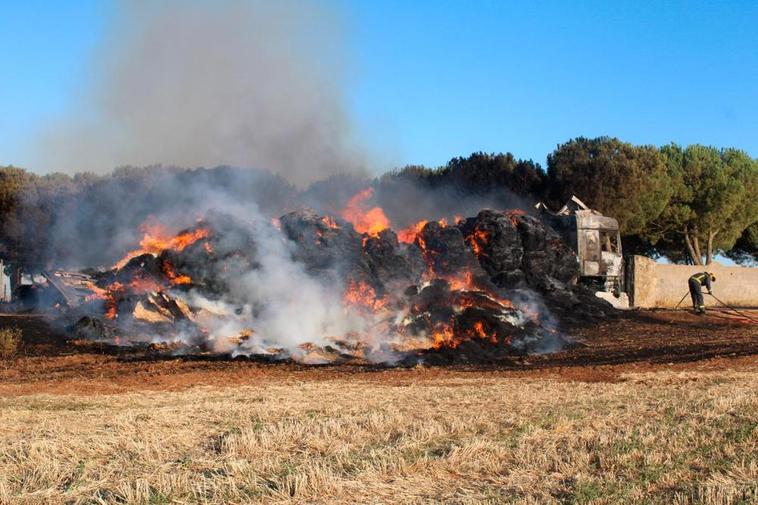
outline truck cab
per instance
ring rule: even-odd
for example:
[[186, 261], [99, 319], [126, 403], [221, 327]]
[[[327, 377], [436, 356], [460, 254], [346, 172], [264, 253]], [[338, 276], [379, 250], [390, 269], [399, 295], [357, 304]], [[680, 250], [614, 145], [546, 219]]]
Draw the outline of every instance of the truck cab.
[[542, 201], [536, 205], [542, 216], [562, 237], [567, 244], [576, 252], [579, 263], [579, 282], [601, 291], [612, 293], [617, 296], [624, 291], [623, 280], [623, 256], [618, 223], [616, 219], [603, 215], [599, 212], [591, 209], [574, 195], [558, 212], [552, 212]]

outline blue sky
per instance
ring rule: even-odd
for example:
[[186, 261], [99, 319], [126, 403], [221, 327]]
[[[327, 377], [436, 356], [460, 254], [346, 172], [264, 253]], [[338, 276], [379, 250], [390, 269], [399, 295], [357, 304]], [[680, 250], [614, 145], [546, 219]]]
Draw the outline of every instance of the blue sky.
[[[471, 1], [329, 0], [347, 26], [345, 51], [351, 76], [348, 83], [348, 109], [361, 139], [373, 150], [382, 152], [383, 163], [393, 166], [415, 163], [434, 166], [474, 151], [506, 151], [544, 163], [546, 155], [559, 143], [576, 136], [613, 135], [634, 143], [701, 143], [742, 148], [755, 157], [758, 151], [758, 1], [583, 1]], [[86, 62], [104, 36], [112, 4], [104, 0], [71, 2], [1, 1], [0, 6], [0, 63], [4, 72], [0, 90], [0, 164], [26, 165], [29, 136], [67, 107], [73, 96], [89, 79]]]

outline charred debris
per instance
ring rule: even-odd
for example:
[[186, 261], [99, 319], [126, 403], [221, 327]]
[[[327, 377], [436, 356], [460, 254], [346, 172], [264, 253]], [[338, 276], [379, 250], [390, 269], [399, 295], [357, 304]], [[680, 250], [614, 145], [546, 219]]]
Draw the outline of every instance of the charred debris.
[[[161, 229], [148, 229], [138, 249], [131, 252], [109, 270], [77, 272], [45, 271], [44, 293], [48, 312], [65, 327], [71, 338], [119, 346], [143, 346], [166, 353], [243, 355], [275, 360], [288, 359], [311, 364], [344, 362], [396, 364], [498, 361], [503, 358], [561, 349], [572, 342], [564, 329], [610, 316], [614, 309], [578, 281], [582, 267], [575, 250], [544, 220], [521, 211], [482, 210], [474, 217], [418, 223], [396, 232], [370, 209], [333, 217], [306, 210], [293, 211], [269, 222], [248, 223], [226, 214], [210, 214], [193, 227], [173, 234]], [[283, 301], [266, 290], [240, 282], [263, 270], [272, 239], [287, 251], [288, 259], [311, 282], [339, 295], [337, 311], [348, 323], [312, 329], [289, 340], [272, 334], [261, 321]], [[297, 292], [301, 278], [283, 279], [294, 284], [276, 292]], [[319, 307], [296, 307], [288, 317], [300, 318], [299, 310], [323, 310]]]

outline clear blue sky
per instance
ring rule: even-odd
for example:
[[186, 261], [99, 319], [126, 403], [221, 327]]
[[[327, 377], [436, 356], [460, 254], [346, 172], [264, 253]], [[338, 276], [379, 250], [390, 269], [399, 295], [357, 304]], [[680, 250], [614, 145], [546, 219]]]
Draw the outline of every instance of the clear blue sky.
[[[758, 1], [472, 1], [330, 0], [348, 24], [347, 51], [351, 73], [348, 108], [364, 141], [374, 149], [386, 152], [386, 162], [395, 165], [414, 163], [438, 166], [452, 157], [476, 151], [506, 151], [544, 163], [545, 157], [557, 144], [576, 136], [613, 135], [634, 143], [698, 143], [739, 147], [758, 157]], [[87, 79], [85, 61], [101, 40], [112, 4], [104, 0], [57, 2], [0, 0], [0, 65], [3, 70], [0, 91], [0, 164], [24, 165], [28, 155], [21, 146], [40, 125], [65, 108], [72, 95]]]

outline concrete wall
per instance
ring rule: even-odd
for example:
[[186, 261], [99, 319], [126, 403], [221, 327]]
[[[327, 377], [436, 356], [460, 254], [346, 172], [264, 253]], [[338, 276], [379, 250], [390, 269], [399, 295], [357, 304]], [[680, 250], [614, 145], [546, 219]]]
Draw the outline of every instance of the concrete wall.
[[10, 302], [12, 297], [11, 288], [11, 280], [9, 276], [5, 274], [5, 266], [4, 262], [0, 258], [0, 302]]
[[[673, 308], [688, 291], [687, 279], [697, 272], [707, 271], [716, 275], [717, 281], [712, 285], [714, 295], [726, 303], [738, 307], [758, 307], [758, 268], [724, 266], [715, 262], [706, 267], [702, 266], [659, 264], [648, 258], [641, 256], [634, 256], [628, 265], [630, 270], [628, 278], [631, 284], [628, 288], [634, 306], [645, 308]], [[706, 294], [705, 301], [707, 306], [719, 305], [717, 301]], [[691, 307], [691, 301], [688, 295], [682, 303], [683, 307]]]

